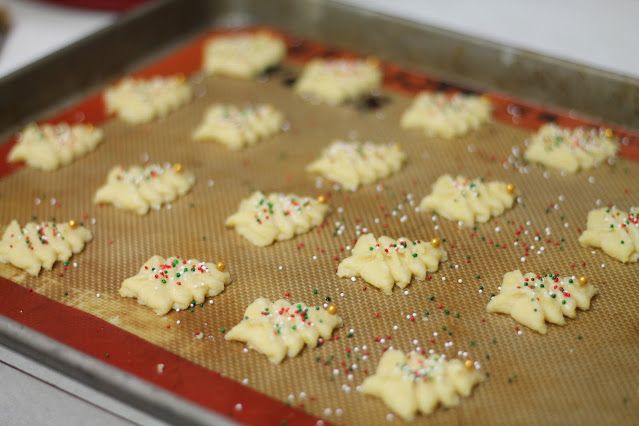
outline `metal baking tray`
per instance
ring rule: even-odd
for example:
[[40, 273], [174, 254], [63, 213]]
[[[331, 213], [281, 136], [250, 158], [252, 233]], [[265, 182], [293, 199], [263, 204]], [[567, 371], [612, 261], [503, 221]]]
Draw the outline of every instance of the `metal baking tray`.
[[[496, 91], [534, 102], [574, 111], [580, 115], [639, 129], [639, 80], [439, 29], [327, 1], [297, 0], [190, 1], [162, 0], [141, 8], [125, 16], [112, 26], [61, 50], [29, 66], [0, 79], [0, 139], [4, 140], [27, 122], [49, 115], [96, 91], [113, 78], [146, 63], [214, 27], [270, 25], [301, 37], [321, 40], [331, 45], [374, 55], [412, 69], [419, 70], [465, 87]], [[7, 318], [0, 316], [0, 343], [166, 421], [187, 424], [222, 424], [227, 419], [55, 341]]]

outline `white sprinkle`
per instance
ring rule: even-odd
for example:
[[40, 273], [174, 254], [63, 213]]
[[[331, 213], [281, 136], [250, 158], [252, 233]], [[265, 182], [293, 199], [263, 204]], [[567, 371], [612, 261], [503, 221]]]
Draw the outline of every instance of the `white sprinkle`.
[[161, 363], [158, 363], [156, 366], [156, 370], [158, 374], [163, 374], [165, 368], [165, 364]]
[[393, 413], [388, 413], [386, 416], [386, 421], [391, 422], [393, 422], [395, 418], [395, 417]]
[[397, 331], [399, 328], [399, 326], [397, 325], [395, 325], [391, 328], [395, 331]]
[[99, 298], [101, 297], [101, 294], [100, 293], [96, 293], [96, 297]]
[[334, 376], [338, 376], [340, 372], [339, 369], [335, 368], [336, 369], [333, 369], [332, 373]]
[[312, 258], [312, 260], [317, 260], [318, 256], [317, 258], [317, 255], [313, 255]]
[[35, 205], [40, 205], [42, 201], [39, 197], [36, 197], [34, 201], [35, 203]]
[[248, 378], [244, 378], [241, 383], [244, 385], [248, 385], [249, 384], [249, 380]]
[[356, 282], [356, 277], [351, 277], [351, 281], [354, 282]]
[[596, 181], [595, 180], [594, 176], [589, 176], [588, 179], [588, 183], [592, 184]]
[[235, 411], [242, 411], [243, 407], [241, 403], [239, 403], [235, 404], [235, 408], [234, 406]]
[[462, 283], [463, 282], [462, 278], [459, 278], [458, 281], [458, 283]]
[[408, 296], [409, 294], [409, 290], [406, 290], [403, 292], [404, 296]]
[[213, 187], [215, 185], [215, 181], [212, 179], [208, 179], [207, 182], [207, 186], [209, 187]]
[[281, 265], [279, 265], [278, 268], [279, 271], [282, 271], [283, 270], [283, 266]]
[[330, 408], [325, 408], [324, 411], [324, 415], [327, 416], [331, 416], [332, 414], [332, 409]]

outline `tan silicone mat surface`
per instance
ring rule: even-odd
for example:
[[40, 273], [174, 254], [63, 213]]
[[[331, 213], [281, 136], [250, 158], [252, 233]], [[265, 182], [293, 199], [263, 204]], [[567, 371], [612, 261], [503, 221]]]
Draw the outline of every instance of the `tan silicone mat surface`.
[[[624, 159], [571, 177], [530, 165], [527, 174], [501, 164], [515, 146], [521, 147], [529, 132], [506, 124], [492, 123], [471, 134], [452, 141], [424, 137], [421, 132], [400, 130], [398, 123], [401, 112], [409, 105], [410, 97], [387, 92], [392, 101], [377, 112], [362, 111], [350, 106], [331, 107], [312, 104], [294, 95], [279, 72], [268, 81], [242, 81], [210, 77], [198, 82], [198, 99], [163, 120], [136, 127], [111, 119], [104, 127], [106, 140], [95, 152], [61, 170], [49, 174], [25, 168], [0, 180], [0, 223], [48, 218], [85, 220], [96, 237], [67, 269], [61, 264], [33, 279], [12, 267], [1, 265], [1, 274], [48, 297], [97, 316], [185, 358], [336, 423], [360, 424], [385, 423], [390, 410], [378, 399], [361, 395], [355, 388], [373, 371], [385, 347], [434, 349], [455, 358], [461, 350], [480, 363], [489, 376], [461, 406], [418, 417], [417, 424], [520, 424], [631, 424], [639, 419], [638, 391], [639, 379], [639, 264], [624, 265], [599, 252], [583, 248], [576, 242], [590, 209], [611, 203], [625, 209], [638, 203], [639, 166]], [[223, 332], [241, 320], [244, 308], [257, 297], [279, 298], [289, 294], [292, 301], [320, 304], [329, 296], [345, 322], [332, 341], [276, 366], [254, 351], [244, 351], [241, 343], [224, 341]], [[520, 327], [509, 317], [484, 313], [491, 293], [496, 293], [504, 273], [517, 268], [533, 272], [585, 275], [601, 290], [589, 311], [580, 313], [564, 327], [551, 326], [545, 337]], [[202, 307], [158, 317], [151, 310], [117, 294], [122, 279], [135, 274], [142, 263], [153, 254], [225, 261], [234, 280], [227, 290]], [[451, 257], [429, 281], [412, 283], [405, 293], [397, 288], [390, 297], [359, 280], [339, 279], [334, 270], [363, 227], [377, 235], [423, 239], [440, 236]], [[222, 224], [254, 189], [329, 196], [332, 211], [322, 227], [307, 234], [259, 249]], [[180, 162], [198, 178], [192, 192], [166, 208], [141, 217], [109, 206], [94, 206], [91, 199], [112, 166], [146, 162]], [[456, 224], [414, 210], [437, 177], [448, 172], [513, 182], [520, 190], [524, 201], [502, 216], [472, 229], [459, 229]], [[335, 138], [399, 142], [408, 154], [408, 162], [402, 171], [377, 185], [366, 186], [355, 193], [335, 191], [331, 183], [321, 184], [303, 169]], [[211, 102], [268, 102], [285, 113], [291, 130], [242, 151], [232, 152], [217, 144], [192, 142], [190, 134]], [[287, 64], [286, 72], [296, 74], [295, 65]]]

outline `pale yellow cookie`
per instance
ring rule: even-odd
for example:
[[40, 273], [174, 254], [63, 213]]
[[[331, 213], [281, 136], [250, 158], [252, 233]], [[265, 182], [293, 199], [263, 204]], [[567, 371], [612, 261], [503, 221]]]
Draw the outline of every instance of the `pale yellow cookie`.
[[140, 215], [147, 214], [150, 208], [159, 209], [163, 204], [171, 202], [189, 192], [195, 182], [195, 178], [193, 174], [184, 170], [181, 164], [167, 164], [163, 166], [156, 164], [144, 166], [135, 166], [125, 169], [121, 166], [116, 166], [109, 172], [106, 184], [98, 189], [94, 197], [94, 203], [98, 204], [103, 203], [113, 204], [116, 208], [134, 211]]
[[587, 228], [578, 239], [581, 245], [587, 247], [593, 247], [600, 248], [608, 255], [624, 263], [635, 262], [639, 261], [639, 207], [631, 207], [628, 213], [622, 211], [613, 206], [609, 208], [602, 208], [593, 210], [588, 213], [587, 224]]
[[80, 253], [87, 242], [91, 241], [93, 233], [73, 220], [65, 223], [43, 222], [39, 223], [29, 222], [22, 228], [17, 221], [13, 220], [6, 229], [0, 241], [0, 263], [7, 263], [24, 270], [31, 275], [37, 276], [42, 269], [51, 270], [56, 261], [66, 262], [75, 254]]
[[306, 169], [309, 172], [317, 173], [328, 179], [338, 183], [347, 190], [355, 191], [359, 186], [372, 183], [399, 171], [406, 158], [406, 154], [397, 144], [389, 145], [379, 145], [368, 142], [364, 143], [356, 142], [346, 142], [338, 140], [323, 151], [319, 159], [308, 165]]
[[54, 125], [48, 124], [38, 125], [32, 122], [20, 134], [17, 142], [8, 154], [8, 162], [24, 161], [30, 167], [47, 171], [51, 171], [67, 165], [95, 149], [103, 141], [103, 133], [101, 129], [88, 125], [81, 124], [73, 125], [62, 123]]
[[423, 130], [428, 136], [438, 136], [448, 139], [463, 135], [478, 128], [482, 124], [490, 120], [492, 108], [490, 101], [486, 98], [474, 95], [457, 94], [450, 96], [439, 93], [422, 92], [415, 99], [409, 109], [405, 111], [401, 118], [401, 127], [405, 129], [414, 129]]
[[202, 141], [211, 140], [221, 143], [230, 149], [236, 150], [252, 145], [281, 131], [284, 120], [283, 114], [270, 105], [266, 104], [252, 105], [241, 108], [231, 105], [216, 104], [208, 109], [201, 125], [193, 132], [193, 139]]
[[248, 79], [254, 78], [269, 68], [278, 65], [286, 55], [286, 46], [282, 40], [267, 32], [233, 34], [216, 36], [206, 43], [204, 50], [204, 69], [207, 74], [214, 74], [237, 78]]
[[459, 405], [462, 397], [468, 397], [471, 393], [474, 386], [485, 379], [476, 363], [468, 359], [464, 361], [457, 359], [447, 360], [444, 355], [433, 354], [427, 357], [415, 352], [410, 352], [407, 356], [401, 350], [389, 349], [384, 354], [379, 363], [375, 374], [365, 379], [362, 385], [362, 393], [381, 398], [388, 407], [406, 421], [412, 421], [418, 412], [425, 414], [431, 414], [440, 403], [445, 407], [453, 407]]
[[577, 278], [573, 276], [561, 277], [552, 274], [542, 275], [529, 273], [524, 276], [518, 269], [504, 275], [500, 293], [492, 298], [487, 306], [487, 312], [508, 314], [519, 323], [542, 334], [547, 332], [546, 322], [565, 326], [564, 316], [571, 318], [576, 318], [576, 309], [588, 310], [590, 306], [590, 301], [599, 291], [584, 277]]
[[424, 280], [428, 272], [434, 272], [438, 270], [440, 262], [447, 261], [447, 252], [440, 247], [441, 243], [436, 237], [430, 242], [400, 238], [396, 240], [386, 236], [376, 239], [373, 234], [365, 234], [360, 237], [354, 247], [351, 255], [340, 262], [337, 273], [338, 277], [361, 277], [370, 284], [380, 289], [387, 294], [391, 294], [394, 286], [405, 288], [411, 281], [413, 276], [418, 281]]
[[319, 338], [327, 339], [331, 337], [333, 330], [341, 325], [342, 321], [340, 317], [329, 312], [320, 306], [307, 306], [303, 303], [290, 303], [286, 300], [281, 299], [273, 303], [265, 298], [259, 298], [246, 308], [243, 320], [235, 326], [225, 335], [225, 339], [244, 342], [251, 348], [267, 356], [272, 363], [279, 364], [287, 357], [292, 358], [301, 352], [305, 344], [312, 348], [317, 346]]
[[382, 78], [382, 73], [377, 63], [372, 61], [349, 59], [315, 59], [306, 65], [302, 74], [295, 84], [294, 90], [301, 95], [332, 105], [336, 105], [358, 97], [379, 88]]
[[537, 133], [533, 135], [529, 142], [524, 156], [527, 161], [534, 162], [570, 173], [575, 173], [580, 170], [589, 169], [599, 164], [605, 160], [616, 155], [618, 148], [618, 142], [609, 129], [589, 129], [581, 127], [573, 129], [563, 128], [553, 124], [546, 124], [539, 129]]
[[496, 181], [486, 182], [481, 179], [470, 180], [463, 176], [458, 176], [454, 178], [449, 175], [443, 175], [433, 184], [431, 194], [423, 198], [419, 206], [422, 211], [435, 212], [448, 220], [459, 221], [468, 226], [472, 226], [476, 222], [485, 223], [492, 217], [500, 216], [506, 210], [512, 207], [516, 196], [516, 191], [514, 185]]
[[178, 257], [164, 258], [160, 256], [154, 255], [142, 266], [137, 274], [123, 281], [119, 293], [123, 297], [136, 298], [139, 304], [146, 305], [159, 315], [164, 315], [172, 309], [181, 310], [204, 303], [206, 297], [213, 297], [224, 291], [226, 285], [230, 283], [230, 274], [224, 271], [225, 267], [223, 261], [215, 264], [192, 259], [182, 259]]
[[182, 76], [158, 77], [148, 79], [126, 78], [116, 85], [106, 90], [105, 95], [106, 110], [110, 114], [115, 114], [123, 120], [131, 124], [137, 124], [149, 122], [157, 118], [161, 118], [166, 116], [191, 100], [193, 93], [191, 87]]
[[277, 241], [287, 240], [304, 233], [321, 224], [328, 211], [327, 205], [315, 199], [307, 197], [301, 197], [293, 194], [271, 193], [266, 195], [258, 191], [241, 202], [238, 211], [226, 220], [226, 226], [235, 228], [238, 233], [255, 245], [260, 247], [267, 246]]

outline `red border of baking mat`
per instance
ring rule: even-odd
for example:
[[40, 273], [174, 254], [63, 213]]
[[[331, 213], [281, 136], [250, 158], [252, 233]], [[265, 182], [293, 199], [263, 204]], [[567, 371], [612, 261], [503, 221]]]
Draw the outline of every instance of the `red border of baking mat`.
[[[0, 313], [47, 336], [209, 409], [243, 423], [271, 424], [286, 421], [292, 424], [314, 424], [317, 418], [219, 374], [188, 361], [90, 314], [46, 298], [8, 280], [0, 278]], [[534, 130], [548, 122], [555, 122], [561, 126], [572, 127], [579, 125], [602, 125], [543, 108], [520, 102], [500, 94], [487, 93], [494, 106], [493, 116], [499, 121]], [[178, 73], [189, 74], [196, 72], [201, 68], [201, 52], [206, 39], [221, 32], [210, 32], [133, 75], [138, 76], [166, 75]], [[381, 61], [384, 72], [384, 86], [389, 90], [412, 94], [425, 90], [451, 92], [473, 92], [465, 88], [434, 80], [420, 73], [407, 71], [395, 64]], [[285, 38], [289, 46], [289, 58], [299, 62], [305, 62], [314, 57], [357, 57], [354, 53], [333, 49], [321, 43], [294, 38], [273, 29], [265, 28]], [[107, 119], [101, 93], [88, 98], [46, 122], [53, 123], [64, 121], [100, 124]], [[615, 127], [613, 131], [619, 138], [627, 138], [621, 147], [620, 156], [639, 162], [639, 134]], [[0, 178], [18, 170], [23, 165], [7, 163], [7, 154], [17, 140], [13, 139], [0, 146]], [[165, 365], [164, 373], [158, 374], [155, 367], [161, 363]], [[242, 403], [242, 411], [233, 410], [236, 403]]]

